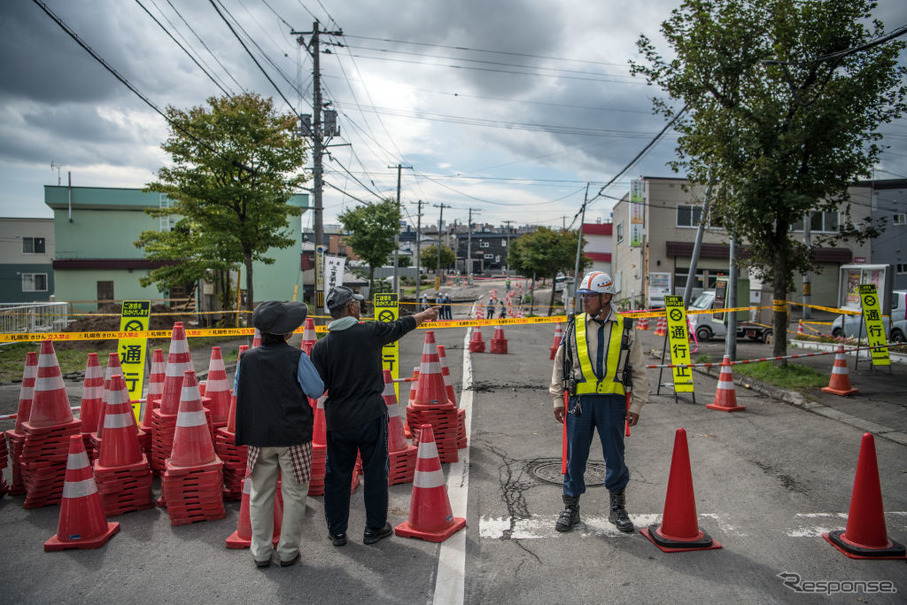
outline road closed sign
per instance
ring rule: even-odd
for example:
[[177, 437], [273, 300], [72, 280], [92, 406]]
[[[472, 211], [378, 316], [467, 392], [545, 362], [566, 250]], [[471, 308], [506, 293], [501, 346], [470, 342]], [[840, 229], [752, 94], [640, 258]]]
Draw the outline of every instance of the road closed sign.
[[[399, 298], [397, 293], [376, 293], [373, 297], [373, 303], [375, 320], [381, 322], [389, 323], [397, 320], [399, 316]], [[390, 370], [393, 378], [399, 378], [399, 341], [394, 342], [386, 345], [382, 348], [382, 369]], [[399, 401], [398, 383], [394, 383], [395, 390]]]
[[874, 347], [870, 351], [873, 366], [890, 366], [890, 361], [888, 350], [885, 346], [887, 342], [877, 288], [875, 284], [860, 284], [859, 291], [862, 307], [863, 316], [866, 326], [866, 330], [869, 346]]

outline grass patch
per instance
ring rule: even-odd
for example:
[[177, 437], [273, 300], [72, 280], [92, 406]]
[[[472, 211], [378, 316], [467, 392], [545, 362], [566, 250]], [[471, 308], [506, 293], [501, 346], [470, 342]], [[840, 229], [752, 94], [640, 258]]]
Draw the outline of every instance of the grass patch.
[[813, 389], [828, 386], [828, 376], [809, 367], [792, 363], [782, 366], [777, 366], [770, 361], [753, 364], [734, 365], [733, 372], [737, 374], [741, 374], [771, 385], [788, 389]]

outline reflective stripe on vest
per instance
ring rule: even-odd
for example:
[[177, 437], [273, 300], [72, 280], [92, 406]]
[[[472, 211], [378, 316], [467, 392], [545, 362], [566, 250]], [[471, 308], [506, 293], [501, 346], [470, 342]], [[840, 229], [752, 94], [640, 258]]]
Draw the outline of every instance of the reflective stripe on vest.
[[576, 390], [577, 395], [590, 394], [608, 394], [625, 395], [623, 384], [617, 382], [612, 378], [616, 377], [623, 329], [623, 317], [615, 313], [616, 321], [612, 322], [609, 340], [604, 361], [604, 378], [596, 380], [588, 348], [588, 342], [586, 336], [586, 314], [584, 314], [575, 321], [575, 335], [577, 346], [577, 352], [582, 374], [582, 381], [577, 381]]

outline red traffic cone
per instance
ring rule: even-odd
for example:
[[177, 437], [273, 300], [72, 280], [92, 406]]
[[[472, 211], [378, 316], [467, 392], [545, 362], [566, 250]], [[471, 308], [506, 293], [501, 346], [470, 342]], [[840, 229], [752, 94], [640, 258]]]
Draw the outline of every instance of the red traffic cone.
[[44, 340], [41, 345], [36, 378], [34, 397], [28, 420], [29, 425], [34, 428], [39, 428], [66, 424], [71, 423], [74, 419], [53, 346], [51, 340]]
[[105, 468], [125, 466], [141, 463], [143, 459], [143, 453], [138, 440], [138, 430], [130, 402], [127, 388], [123, 376], [116, 375], [112, 378], [104, 416], [104, 437], [101, 441], [100, 450], [98, 458], [98, 465]]
[[99, 364], [97, 353], [91, 352], [88, 356], [82, 387], [81, 405], [79, 417], [82, 422], [81, 431], [85, 433], [96, 432], [103, 407], [104, 384], [103, 372]]
[[563, 330], [561, 324], [557, 322], [553, 341], [552, 345], [550, 349], [550, 354], [549, 359], [551, 360], [555, 359], [556, 354], [557, 350], [560, 346], [563, 335]]
[[324, 404], [327, 398], [327, 393], [325, 393], [317, 399], [314, 411], [313, 430], [313, 445], [326, 446], [326, 421], [325, 417]]
[[161, 414], [172, 416], [177, 414], [179, 410], [182, 387], [185, 372], [193, 369], [192, 361], [182, 322], [174, 322], [165, 371], [165, 378], [159, 407]]
[[395, 535], [403, 537], [419, 538], [431, 542], [442, 542], [467, 525], [465, 518], [454, 517], [451, 508], [431, 425], [424, 423], [421, 427], [416, 466], [408, 520], [395, 527]]
[[255, 328], [252, 344], [251, 343], [251, 348], [255, 348], [261, 346], [261, 334], [258, 328]]
[[216, 346], [212, 347], [205, 393], [205, 397], [210, 398], [209, 408], [212, 416], [212, 423], [219, 426], [225, 425], [229, 415], [231, 389], [227, 379], [225, 367], [220, 347]]
[[[235, 434], [236, 422], [236, 398], [235, 393], [231, 397], [230, 408], [228, 416], [228, 420], [227, 429], [231, 434]], [[237, 358], [237, 365], [243, 353], [249, 349], [248, 345], [240, 345]]]
[[428, 329], [424, 343], [418, 385], [412, 405], [417, 406], [421, 405], [426, 406], [453, 405], [449, 402], [444, 384], [433, 331]]
[[708, 549], [718, 549], [722, 546], [714, 541], [703, 531], [699, 529], [695, 501], [686, 432], [680, 427], [676, 432], [663, 516], [661, 525], [652, 525], [646, 529], [642, 529], [641, 533], [660, 549], [665, 552], [678, 552]]
[[798, 323], [797, 336], [803, 336], [806, 334], [805, 333], [803, 321], [802, 319], [797, 321], [799, 322]]
[[26, 358], [20, 390], [19, 397], [19, 402], [14, 432], [22, 434], [22, 423], [29, 420], [34, 398], [35, 388], [38, 371], [38, 354], [35, 352], [28, 352]]
[[[226, 539], [226, 547], [233, 549], [249, 548], [251, 544], [252, 532], [250, 514], [250, 499], [252, 483], [251, 478], [247, 476], [243, 481], [241, 505], [237, 530]], [[275, 549], [279, 542], [282, 524], [283, 511], [280, 498], [275, 494], [274, 502], [272, 543]]]
[[491, 343], [490, 353], [497, 354], [507, 354], [507, 341], [504, 335], [503, 328], [502, 326], [496, 326]]
[[722, 362], [714, 402], [705, 406], [710, 409], [728, 412], [743, 411], [746, 407], [737, 405], [734, 383], [731, 367], [732, 367], [729, 356], [725, 355]]
[[397, 400], [396, 392], [392, 376], [390, 370], [384, 370], [383, 374], [384, 386], [383, 397], [388, 409], [388, 448], [389, 452], [401, 451], [409, 447], [406, 438], [400, 407]]
[[153, 350], [152, 362], [147, 392], [141, 413], [143, 430], [151, 431], [152, 417], [152, 410], [159, 406], [165, 378], [166, 365], [164, 361], [162, 348]]
[[665, 336], [667, 328], [667, 317], [663, 315], [658, 317], [656, 328], [653, 335], [660, 336]]
[[838, 345], [836, 352], [829, 385], [820, 389], [824, 392], [845, 396], [859, 392], [857, 388], [852, 388], [850, 383], [845, 352], [842, 345]]
[[217, 459], [214, 449], [204, 409], [202, 405], [197, 379], [193, 370], [185, 372], [184, 380], [171, 453], [169, 460], [170, 465], [176, 467], [194, 467], [203, 465], [213, 462]]
[[649, 317], [645, 316], [637, 318], [636, 329], [640, 331], [647, 331], [650, 329], [649, 322]]
[[103, 431], [104, 417], [107, 411], [107, 404], [111, 389], [112, 381], [113, 377], [117, 375], [123, 377], [123, 373], [120, 361], [119, 354], [114, 352], [108, 355], [108, 363], [105, 370], [103, 402], [100, 411], [100, 415], [97, 426], [92, 429], [95, 433], [96, 441], [101, 439], [103, 435]]
[[317, 341], [317, 337], [315, 329], [314, 319], [311, 317], [307, 317], [305, 321], [301, 346], [302, 350], [309, 356], [313, 347]]
[[70, 444], [57, 533], [44, 544], [44, 551], [57, 551], [74, 548], [83, 549], [97, 548], [105, 544], [111, 536], [119, 531], [119, 523], [106, 521], [100, 497], [84, 446], [83, 439], [80, 435], [70, 436]]
[[863, 435], [857, 466], [846, 529], [824, 533], [823, 537], [833, 546], [848, 557], [855, 559], [907, 559], [907, 551], [903, 545], [888, 538], [883, 506], [874, 438], [870, 432]]
[[470, 342], [469, 347], [470, 352], [485, 352], [485, 343], [482, 337], [481, 328], [477, 326], [473, 328], [472, 338]]
[[441, 367], [441, 371], [448, 399], [454, 406], [457, 406], [456, 394], [450, 379], [450, 371], [447, 362], [445, 345], [437, 345], [439, 359]]

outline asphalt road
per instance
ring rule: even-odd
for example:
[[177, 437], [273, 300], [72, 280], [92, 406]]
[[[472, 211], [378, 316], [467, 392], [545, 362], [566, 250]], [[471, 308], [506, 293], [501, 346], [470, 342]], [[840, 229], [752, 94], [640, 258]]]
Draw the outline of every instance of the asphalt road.
[[[362, 546], [360, 534], [364, 518], [360, 490], [353, 495], [349, 545], [337, 550], [327, 539], [320, 498], [309, 498], [302, 563], [292, 568], [254, 569], [249, 552], [225, 549], [224, 540], [236, 527], [239, 503], [227, 503], [227, 519], [173, 528], [160, 508], [120, 516], [121, 530], [103, 549], [44, 554], [42, 543], [55, 533], [59, 507], [22, 510], [22, 497], [0, 499], [0, 572], [4, 603], [213, 602], [429, 603], [451, 593], [438, 590], [439, 580], [456, 575], [458, 555], [465, 564], [461, 591], [452, 593], [466, 603], [732, 602], [749, 603], [903, 603], [907, 584], [905, 561], [855, 561], [842, 556], [820, 537], [821, 532], [845, 527], [863, 429], [843, 416], [861, 419], [893, 430], [875, 439], [889, 537], [907, 543], [907, 445], [890, 438], [907, 428], [902, 387], [905, 370], [899, 367], [891, 375], [854, 373], [852, 380], [864, 391], [847, 401], [848, 409], [837, 416], [818, 413], [839, 404], [808, 393], [804, 405], [790, 405], [751, 389], [737, 387], [737, 400], [747, 411], [731, 414], [705, 409], [715, 396], [716, 377], [696, 373], [697, 400], [654, 394], [627, 442], [627, 458], [632, 473], [627, 506], [638, 528], [660, 521], [677, 428], [687, 431], [699, 526], [724, 546], [719, 550], [664, 554], [638, 533], [621, 535], [607, 521], [607, 494], [602, 486], [590, 487], [581, 500], [582, 524], [569, 534], [559, 534], [552, 528], [562, 506], [557, 473], [562, 439], [547, 392], [553, 325], [507, 327], [508, 355], [467, 354], [465, 329], [436, 330], [436, 341], [446, 345], [450, 369], [461, 401], [472, 399], [468, 465], [444, 465], [464, 503], [452, 512], [468, 519], [459, 556], [453, 538], [443, 545], [394, 537], [375, 546]], [[798, 593], [784, 584], [781, 573], [797, 573], [803, 581], [889, 581], [898, 592], [884, 594], [850, 593], [833, 595]], [[425, 332], [419, 331], [401, 340], [401, 367], [418, 366]], [[409, 509], [410, 486], [391, 487], [391, 523], [403, 522]], [[6, 405], [15, 387], [0, 387], [0, 405]], [[601, 451], [594, 446], [591, 461], [601, 463]], [[649, 334], [650, 349], [660, 343]], [[494, 330], [482, 329], [486, 342]]]

